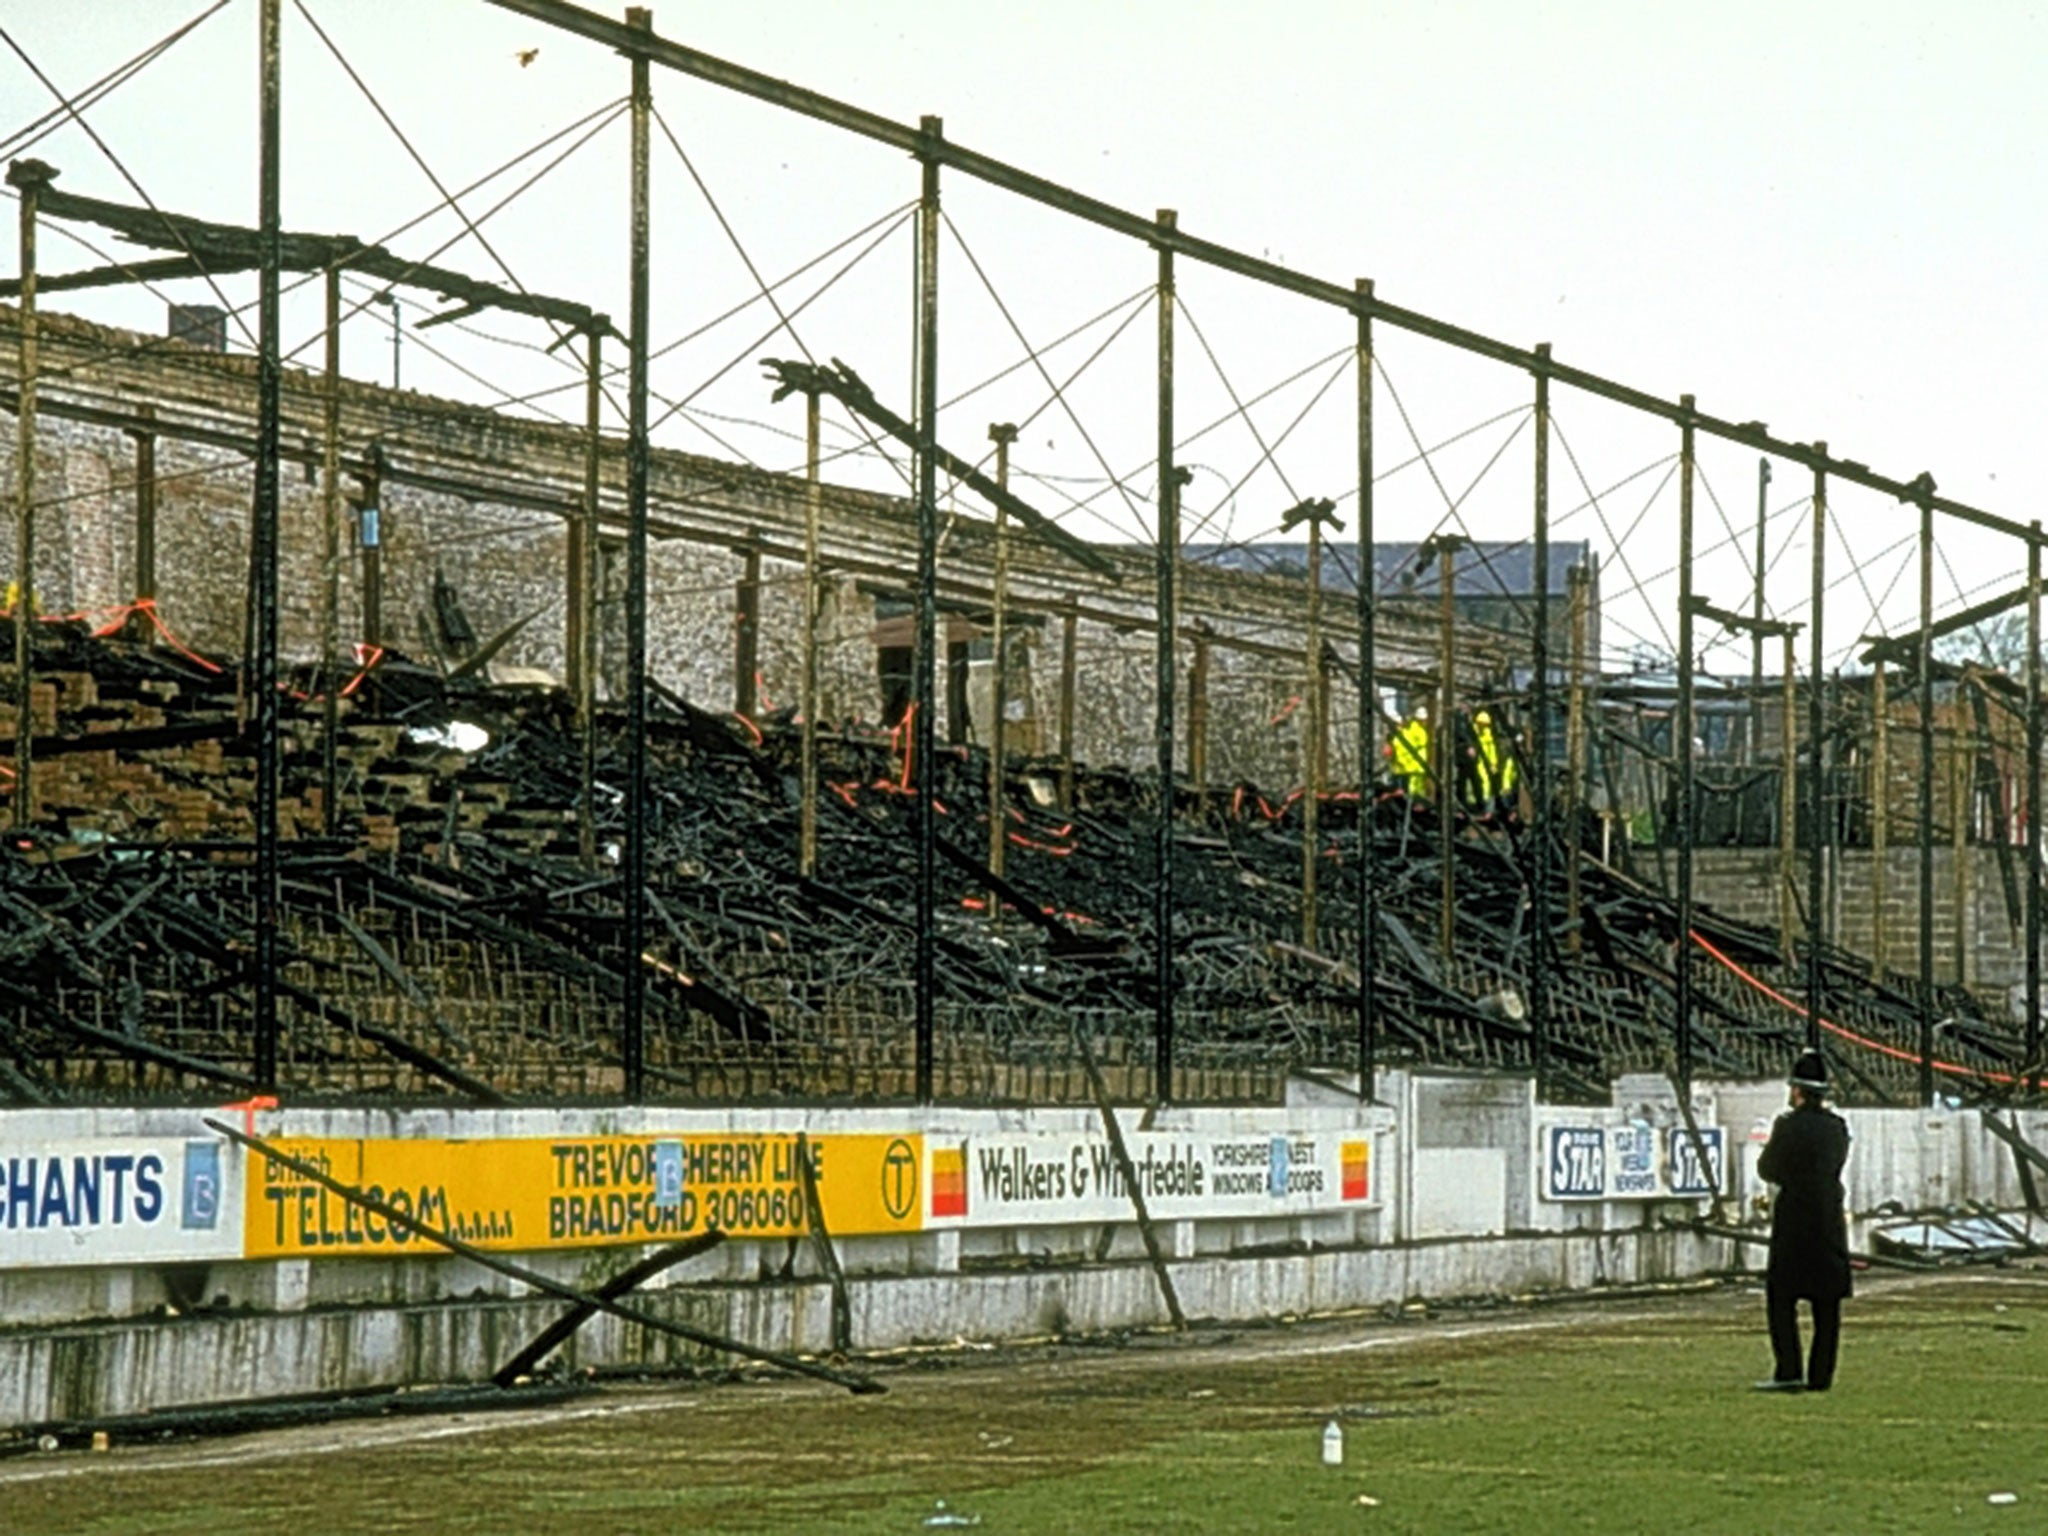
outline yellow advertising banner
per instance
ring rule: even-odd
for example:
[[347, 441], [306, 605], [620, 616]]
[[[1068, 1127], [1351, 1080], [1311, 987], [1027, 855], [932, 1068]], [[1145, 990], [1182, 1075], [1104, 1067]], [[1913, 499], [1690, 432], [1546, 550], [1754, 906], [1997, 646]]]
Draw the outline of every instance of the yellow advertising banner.
[[[277, 1148], [425, 1223], [483, 1249], [521, 1251], [671, 1241], [717, 1228], [735, 1239], [791, 1237], [809, 1230], [796, 1135], [739, 1131], [702, 1134], [451, 1140], [413, 1139], [283, 1139]], [[249, 1258], [365, 1256], [443, 1250], [311, 1182], [251, 1154], [245, 1208], [245, 1253]], [[923, 1226], [923, 1134], [822, 1134], [806, 1143], [827, 1227], [834, 1236], [915, 1231]]]

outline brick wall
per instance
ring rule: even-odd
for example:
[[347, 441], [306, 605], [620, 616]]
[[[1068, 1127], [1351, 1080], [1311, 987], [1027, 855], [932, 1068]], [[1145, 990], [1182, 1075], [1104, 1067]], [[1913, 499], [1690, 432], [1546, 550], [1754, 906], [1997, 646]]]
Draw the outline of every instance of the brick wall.
[[[1935, 976], [1941, 982], [1963, 982], [2001, 1010], [2008, 990], [2024, 981], [2024, 917], [2015, 925], [2008, 911], [1997, 849], [1972, 845], [1958, 864], [1953, 847], [1938, 846], [1933, 849], [1933, 923]], [[1775, 928], [1779, 921], [1779, 876], [1776, 850], [1699, 849], [1694, 852], [1694, 898], [1740, 919]], [[1824, 871], [1824, 903], [1834, 942], [1870, 957], [1879, 947], [1877, 866], [1869, 848], [1835, 850]], [[1893, 848], [1884, 857], [1882, 936], [1888, 970], [1916, 975], [1919, 967], [1919, 848]], [[1793, 866], [1799, 911], [1805, 907], [1808, 868], [1803, 852]], [[2024, 901], [2024, 850], [2012, 848], [2009, 860]]]

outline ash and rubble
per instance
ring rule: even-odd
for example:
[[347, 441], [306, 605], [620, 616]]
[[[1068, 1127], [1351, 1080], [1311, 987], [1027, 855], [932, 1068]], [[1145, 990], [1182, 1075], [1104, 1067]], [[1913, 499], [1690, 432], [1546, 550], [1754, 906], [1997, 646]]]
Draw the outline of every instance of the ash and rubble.
[[[323, 801], [322, 708], [310, 675], [289, 680], [280, 813], [280, 1091], [294, 1098], [565, 1099], [617, 1094], [624, 946], [615, 853], [625, 827], [620, 715], [600, 711], [589, 830], [579, 827], [583, 745], [559, 689], [487, 686], [388, 655], [353, 682], [334, 749], [339, 789], [331, 834]], [[37, 824], [0, 851], [0, 1095], [14, 1102], [189, 1099], [252, 1088], [253, 745], [234, 674], [160, 643], [43, 625], [33, 714]], [[646, 739], [649, 920], [643, 939], [649, 1093], [674, 1100], [904, 1098], [912, 1092], [916, 837], [905, 733], [819, 731], [818, 863], [811, 879], [798, 872], [800, 732], [789, 719], [712, 714], [655, 688]], [[1440, 959], [1436, 813], [1395, 794], [1325, 796], [1318, 943], [1302, 945], [1299, 794], [1242, 783], [1197, 796], [1175, 789], [1175, 1099], [1271, 1101], [1291, 1071], [1349, 1072], [1358, 1058], [1358, 838], [1373, 837], [1380, 877], [1376, 990], [1379, 1062], [1498, 1071], [1530, 1070], [1529, 832], [1514, 824], [1464, 826], [1456, 844], [1454, 951]], [[1150, 1097], [1157, 984], [1152, 873], [1160, 807], [1156, 777], [1080, 766], [1062, 809], [1055, 761], [1012, 758], [1005, 773], [1006, 871], [987, 870], [988, 757], [975, 747], [943, 747], [937, 762], [936, 1086], [941, 1099], [1001, 1103], [1088, 1099], [1072, 1035], [1082, 1031], [1119, 1096]], [[1597, 1100], [1619, 1072], [1673, 1067], [1675, 902], [1587, 856], [1579, 928], [1549, 935], [1548, 1093]], [[1694, 1070], [1702, 1076], [1774, 1076], [1803, 1037], [1804, 956], [1788, 964], [1775, 933], [1696, 908]], [[1841, 1050], [1847, 1096], [1873, 1102], [1911, 1099], [1919, 1003], [1908, 982], [1873, 983], [1865, 960], [1827, 952], [1828, 1019], [1855, 1038]], [[1957, 989], [1940, 993], [1942, 1057], [1986, 1076], [2019, 1068], [2019, 1034]]]

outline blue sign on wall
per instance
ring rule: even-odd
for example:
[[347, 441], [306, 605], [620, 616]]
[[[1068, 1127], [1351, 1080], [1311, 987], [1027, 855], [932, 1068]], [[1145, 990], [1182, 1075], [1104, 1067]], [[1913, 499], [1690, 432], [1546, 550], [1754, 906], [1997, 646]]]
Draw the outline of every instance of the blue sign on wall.
[[184, 1150], [183, 1173], [183, 1195], [181, 1225], [185, 1230], [213, 1230], [218, 1224], [222, 1194], [220, 1143], [210, 1140], [186, 1142]]
[[1723, 1186], [1725, 1168], [1724, 1137], [1722, 1127], [1701, 1127], [1698, 1133], [1700, 1142], [1704, 1145], [1708, 1166], [1702, 1169], [1699, 1151], [1692, 1136], [1683, 1126], [1669, 1127], [1667, 1167], [1669, 1190], [1675, 1196], [1711, 1196]]
[[1595, 1126], [1551, 1126], [1546, 1128], [1547, 1139], [1544, 1162], [1546, 1199], [1600, 1199], [1607, 1193], [1606, 1136], [1603, 1128]]
[[654, 1144], [652, 1149], [655, 1195], [654, 1202], [657, 1209], [672, 1210], [679, 1207], [682, 1200], [684, 1180], [683, 1146], [680, 1141], [661, 1141]]

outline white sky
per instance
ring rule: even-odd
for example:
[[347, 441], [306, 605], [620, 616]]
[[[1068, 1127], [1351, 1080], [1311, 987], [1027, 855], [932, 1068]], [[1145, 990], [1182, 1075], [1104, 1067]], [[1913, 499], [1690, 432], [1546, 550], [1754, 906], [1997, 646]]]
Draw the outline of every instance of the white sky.
[[[2041, 511], [2048, 470], [2032, 447], [2048, 381], [2048, 220], [2040, 209], [2048, 23], [2024, 0], [1662, 3], [1064, 3], [993, 6], [921, 0], [657, 6], [662, 35], [907, 123], [935, 112], [951, 139], [1141, 214], [1174, 206], [1185, 229], [1341, 283], [1370, 275], [1383, 299], [1523, 345], [1551, 341], [1559, 360], [1808, 441], [1902, 478], [1930, 469], [1945, 493], [2024, 522]], [[1183, 436], [1231, 411], [1192, 327], [1199, 325], [1241, 398], [1308, 371], [1253, 412], [1268, 445], [1329, 385], [1267, 467], [1237, 421], [1189, 443], [1188, 537], [1259, 538], [1299, 496], [1355, 493], [1347, 316], [1182, 263], [1178, 410]], [[457, 188], [625, 93], [625, 60], [477, 0], [303, 0], [436, 173]], [[916, 196], [917, 168], [897, 153], [657, 68], [655, 104], [761, 272], [780, 278]], [[247, 225], [256, 222], [256, 0], [236, 0], [86, 116], [152, 200], [165, 208]], [[381, 239], [438, 198], [290, 1], [285, 4], [285, 225]], [[1150, 251], [948, 174], [946, 213], [1028, 338], [1040, 346], [1144, 291], [1155, 271]], [[1080, 426], [1053, 407], [1031, 421], [1014, 454], [1022, 492], [1050, 512], [1102, 488], [1091, 438], [1129, 489], [1069, 518], [1092, 537], [1139, 538], [1150, 525], [1154, 320], [1146, 310], [1070, 390]], [[1469, 532], [1523, 537], [1529, 518], [1528, 379], [1381, 328], [1379, 357], [1425, 445], [1510, 413], [1433, 460]], [[626, 127], [622, 118], [485, 226], [524, 285], [626, 315]], [[760, 304], [657, 361], [654, 390], [693, 409], [662, 424], [656, 442], [794, 467], [801, 406], [771, 407], [753, 358], [796, 352]], [[1612, 660], [1675, 630], [1676, 489], [1658, 468], [1587, 510], [1570, 457], [1552, 450], [1555, 537], [1592, 539], [1603, 554]], [[654, 147], [655, 344], [692, 331], [757, 291], [659, 127]], [[843, 357], [909, 415], [910, 232], [896, 230], [795, 322], [814, 355]], [[0, 0], [0, 28], [64, 91], [76, 91], [204, 9], [207, 0]], [[1864, 631], [1913, 624], [1912, 510], [1838, 486], [1827, 641], [1840, 654]], [[404, 339], [404, 383], [459, 398], [494, 399], [426, 345], [514, 394], [567, 383], [537, 406], [580, 415], [580, 391], [561, 363], [490, 339], [551, 340], [538, 323], [491, 315]], [[941, 258], [941, 395], [949, 398], [1019, 361], [1020, 347], [949, 231]], [[1559, 389], [1556, 422], [1594, 490], [1604, 490], [1676, 452], [1676, 430]], [[1698, 590], [1746, 609], [1755, 456], [1707, 443], [1697, 521], [1702, 549], [1724, 536], [1717, 499], [1741, 544], [1701, 555]], [[2020, 547], [1943, 521], [1936, 610], [2005, 589], [2024, 568]], [[1806, 617], [1805, 474], [1781, 463], [1772, 488], [1770, 610]], [[1049, 392], [1028, 367], [942, 413], [942, 438], [980, 454], [989, 421], [1031, 418]], [[1423, 538], [1445, 517], [1445, 492], [1416, 464], [1380, 484], [1379, 537]], [[76, 193], [139, 200], [91, 139], [69, 126], [32, 147]], [[160, 332], [160, 296], [112, 291], [49, 296], [49, 305]], [[0, 49], [0, 134], [27, 125], [52, 99], [14, 51]], [[345, 368], [389, 380], [388, 311], [349, 324]], [[399, 254], [425, 259], [461, 229], [446, 213], [390, 241]], [[1383, 384], [1377, 454], [1389, 469], [1414, 449]], [[432, 259], [501, 282], [493, 257], [466, 238]], [[1048, 356], [1063, 381], [1127, 312]], [[319, 314], [311, 288], [286, 309], [287, 348], [312, 338]], [[835, 478], [901, 488], [891, 469], [859, 455], [833, 464]], [[45, 271], [99, 262], [46, 227]], [[792, 305], [860, 251], [862, 240], [790, 287]], [[478, 216], [546, 156], [463, 201]], [[253, 300], [253, 278], [227, 278], [232, 305]], [[1746, 643], [1709, 661], [1746, 672]], [[207, 302], [205, 285], [185, 281], [170, 296]]]

